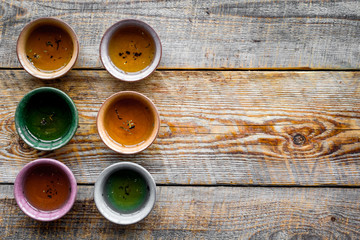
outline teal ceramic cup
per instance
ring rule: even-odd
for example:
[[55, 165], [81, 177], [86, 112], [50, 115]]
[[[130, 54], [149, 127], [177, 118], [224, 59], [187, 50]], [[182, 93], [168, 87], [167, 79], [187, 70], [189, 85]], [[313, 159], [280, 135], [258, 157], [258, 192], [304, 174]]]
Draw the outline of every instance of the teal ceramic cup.
[[29, 146], [39, 150], [43, 150], [48, 151], [57, 149], [68, 143], [74, 135], [78, 126], [78, 112], [74, 103], [70, 97], [62, 91], [58, 89], [50, 87], [42, 87], [31, 91], [24, 96], [18, 105], [15, 114], [15, 126], [19, 135]]

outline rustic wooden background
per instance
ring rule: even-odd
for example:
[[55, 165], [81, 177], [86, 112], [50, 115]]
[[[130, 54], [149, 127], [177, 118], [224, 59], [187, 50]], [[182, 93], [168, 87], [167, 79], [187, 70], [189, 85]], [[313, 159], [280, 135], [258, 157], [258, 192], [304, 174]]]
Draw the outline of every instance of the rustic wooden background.
[[[199, 1], [12, 1], [2, 0], [0, 6], [0, 171], [0, 239], [86, 239], [143, 238], [166, 239], [202, 238], [279, 239], [360, 239], [360, 14], [360, 2], [356, 0], [303, 0], [293, 1], [281, 0]], [[64, 91], [72, 97], [79, 111], [80, 121], [78, 132], [69, 144], [58, 150], [47, 152], [31, 149], [18, 137], [14, 125], [14, 115], [17, 104], [24, 94], [40, 86], [52, 86]], [[95, 117], [102, 102], [113, 93], [123, 90], [133, 90], [143, 93], [152, 99], [157, 106], [161, 116], [161, 127], [158, 138], [150, 148], [139, 154], [127, 156], [120, 155], [108, 149], [100, 140], [96, 130]], [[25, 216], [17, 206], [13, 196], [13, 181], [24, 164], [41, 157], [55, 158], [72, 168], [79, 184], [79, 193], [73, 209], [62, 219], [48, 223], [37, 222]], [[157, 184], [158, 196], [156, 206], [150, 215], [138, 224], [124, 227], [110, 223], [99, 214], [93, 201], [93, 185], [103, 168], [120, 161], [133, 161], [147, 168], [154, 177]], [[74, 69], [64, 77], [50, 82], [33, 78], [22, 69], [16, 58], [16, 40], [23, 27], [32, 20], [47, 16], [58, 17], [71, 25], [78, 35], [81, 47], [79, 59]], [[124, 83], [115, 79], [104, 70], [99, 59], [98, 48], [103, 32], [115, 22], [126, 18], [136, 18], [149, 23], [159, 33], [163, 46], [163, 57], [158, 70], [145, 80], [134, 83]]]

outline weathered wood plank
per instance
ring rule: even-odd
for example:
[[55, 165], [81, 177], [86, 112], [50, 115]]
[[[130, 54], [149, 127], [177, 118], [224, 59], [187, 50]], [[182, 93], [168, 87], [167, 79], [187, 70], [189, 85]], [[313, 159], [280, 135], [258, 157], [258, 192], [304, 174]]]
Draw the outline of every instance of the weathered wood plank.
[[73, 26], [79, 36], [81, 48], [77, 68], [102, 68], [98, 54], [98, 48], [102, 35], [109, 26], [122, 19], [133, 18], [144, 20], [155, 28], [163, 42], [163, 57], [159, 68], [260, 68], [265, 69], [269, 68], [356, 69], [360, 68], [360, 49], [359, 45], [360, 27], [360, 6], [358, 0], [331, 1], [315, 0], [304, 1], [240, 0], [207, 1], [203, 0], [169, 1], [69, 1], [24, 1], [2, 0], [0, 6], [0, 67], [19, 67], [15, 52], [15, 46], [18, 35], [27, 22], [40, 17], [53, 16], [61, 18]]
[[[144, 81], [130, 84], [121, 82], [113, 78], [105, 71], [73, 71], [65, 77], [58, 80], [47, 82], [32, 78], [22, 70], [0, 71], [0, 176], [0, 182], [13, 182], [18, 171], [28, 162], [40, 157], [50, 157], [62, 161], [72, 169], [80, 183], [93, 183], [104, 168], [113, 163], [126, 160], [136, 162], [147, 168], [154, 176], [157, 183], [168, 184], [243, 184], [266, 185], [360, 185], [360, 114], [360, 72], [230, 72], [166, 71], [156, 72]], [[62, 89], [73, 98], [79, 110], [80, 118], [80, 128], [70, 144], [54, 152], [42, 152], [28, 148], [18, 137], [14, 128], [14, 114], [16, 106], [23, 95], [32, 89], [41, 86], [52, 86]], [[150, 97], [158, 107], [161, 117], [161, 127], [159, 136], [151, 147], [140, 154], [127, 156], [120, 155], [110, 150], [100, 141], [96, 128], [95, 119], [101, 103], [113, 93], [122, 90], [133, 90], [141, 92]]]
[[125, 239], [182, 239], [186, 238], [227, 239], [318, 239], [360, 239], [360, 207], [359, 203], [360, 193], [358, 189], [318, 188], [259, 188], [248, 187], [244, 188], [236, 187], [157, 187], [158, 193], [157, 202], [154, 209], [147, 218], [137, 224], [128, 226], [118, 226], [109, 222], [100, 215], [93, 201], [93, 186], [80, 186], [77, 200], [72, 210], [60, 220], [48, 223], [37, 222], [31, 219], [21, 212], [13, 198], [12, 186], [0, 185], [0, 230], [2, 239]]

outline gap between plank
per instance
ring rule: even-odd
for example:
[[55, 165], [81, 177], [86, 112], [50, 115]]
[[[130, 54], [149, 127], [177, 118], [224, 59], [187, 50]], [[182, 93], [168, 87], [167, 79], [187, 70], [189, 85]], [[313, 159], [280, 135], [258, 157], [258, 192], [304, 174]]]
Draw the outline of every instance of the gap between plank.
[[[199, 71], [218, 72], [228, 71], [243, 72], [255, 72], [259, 71], [270, 72], [295, 72], [293, 71], [300, 72], [354, 72], [359, 72], [360, 70], [360, 69], [324, 69], [318, 68], [320, 69], [313, 69], [307, 68], [305, 69], [300, 67], [298, 68], [278, 68], [273, 69], [263, 68], [245, 68], [241, 69], [235, 68], [165, 68], [157, 69], [155, 70], [160, 72], [165, 71], [177, 71], [182, 72], [180, 71], [195, 72]], [[82, 71], [107, 71], [103, 68], [74, 68], [71, 70]], [[25, 70], [22, 68], [16, 68], [0, 67], [0, 70]]]
[[[258, 184], [208, 184], [204, 185], [200, 184], [156, 184], [156, 186], [161, 187], [229, 187], [256, 188], [254, 187], [263, 188], [340, 188], [345, 189], [343, 188], [353, 189], [360, 188], [360, 185], [335, 185], [331, 184], [313, 185], [274, 185], [266, 184], [262, 185]], [[94, 183], [77, 183], [78, 186], [94, 186]], [[13, 183], [7, 182], [0, 182], [0, 185], [14, 185]]]

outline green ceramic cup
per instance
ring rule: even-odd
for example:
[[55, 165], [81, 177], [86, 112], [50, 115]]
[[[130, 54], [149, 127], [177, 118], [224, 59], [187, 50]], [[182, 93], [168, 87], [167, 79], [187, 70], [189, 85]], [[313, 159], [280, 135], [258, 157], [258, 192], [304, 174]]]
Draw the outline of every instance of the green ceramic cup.
[[50, 87], [42, 87], [31, 91], [24, 96], [18, 105], [15, 114], [15, 126], [19, 135], [29, 146], [39, 150], [43, 150], [48, 151], [57, 149], [68, 143], [74, 135], [78, 127], [78, 112], [74, 103], [70, 97], [62, 91], [58, 89]]

